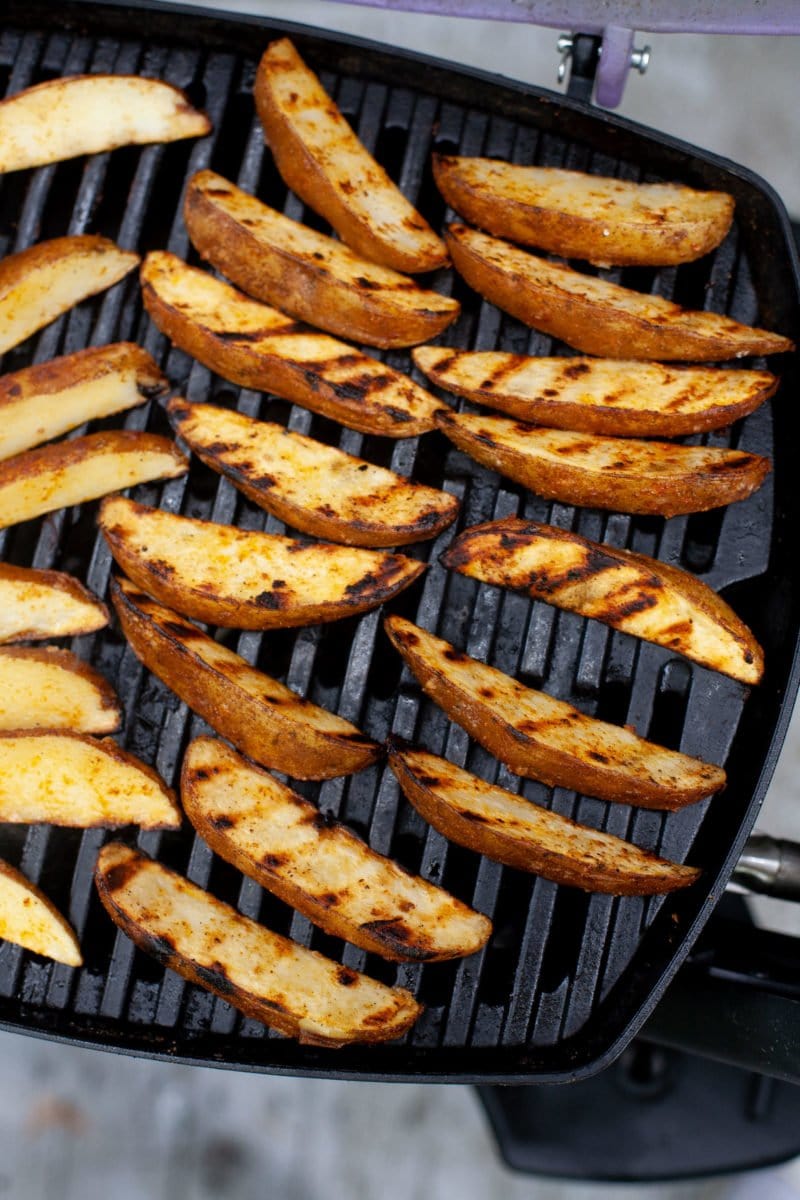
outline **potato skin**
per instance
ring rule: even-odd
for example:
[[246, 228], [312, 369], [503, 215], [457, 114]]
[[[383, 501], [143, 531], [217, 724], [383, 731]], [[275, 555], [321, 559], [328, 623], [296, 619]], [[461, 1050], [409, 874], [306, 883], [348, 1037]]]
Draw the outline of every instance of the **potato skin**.
[[[594, 854], [590, 861], [581, 861], [570, 854], [570, 841], [578, 841], [586, 828], [553, 812], [544, 818], [564, 839], [564, 849], [555, 852], [539, 845], [530, 837], [521, 837], [505, 829], [502, 821], [475, 818], [459, 811], [457, 804], [447, 799], [447, 784], [468, 775], [442, 758], [436, 761], [433, 755], [389, 744], [389, 763], [406, 797], [429, 824], [456, 843], [496, 861], [519, 870], [534, 873], [558, 883], [594, 892], [618, 895], [644, 895], [670, 892], [695, 883], [700, 871], [671, 863], [608, 834], [606, 849], [617, 856], [632, 852], [639, 862], [663, 868], [657, 876], [646, 874], [629, 863], [623, 868]], [[470, 777], [480, 786], [503, 797], [511, 794]], [[430, 768], [435, 760], [440, 774], [432, 774]]]
[[[333, 101], [328, 96], [288, 39], [284, 38], [270, 44], [261, 59], [257, 72], [254, 93], [256, 108], [279, 171], [287, 185], [311, 207], [325, 217], [346, 243], [365, 256], [401, 272], [413, 273], [430, 271], [447, 264], [447, 254], [442, 242], [359, 141]], [[327, 123], [324, 133], [328, 149], [345, 149], [349, 160], [358, 160], [360, 178], [355, 182], [349, 177], [339, 178], [340, 172], [323, 157], [317, 159], [312, 148], [303, 141], [281, 100], [277, 83], [285, 72], [298, 83], [293, 100], [312, 99]], [[414, 235], [414, 249], [403, 248], [389, 222], [388, 229], [379, 229], [375, 220], [359, 204], [345, 198], [357, 193], [368, 180], [373, 201], [380, 208], [382, 196], [389, 193], [392, 207], [404, 212], [401, 221], [405, 236]]]
[[[349, 340], [382, 348], [406, 347], [433, 339], [455, 320], [460, 310], [458, 302], [417, 287], [402, 274], [382, 284], [373, 279], [373, 263], [364, 262], [365, 277], [349, 281], [336, 275], [335, 259], [347, 252], [340, 242], [308, 229], [309, 249], [304, 255], [281, 243], [277, 235], [269, 242], [214, 201], [214, 172], [200, 171], [189, 181], [184, 202], [184, 220], [191, 240], [201, 256], [251, 296], [280, 308], [298, 319]], [[317, 263], [312, 247], [317, 243], [323, 250], [315, 256], [330, 255], [331, 262]], [[414, 308], [407, 303], [409, 295], [417, 299]], [[275, 213], [276, 220], [288, 223], [288, 218]], [[220, 181], [233, 192], [233, 185]]]
[[[446, 202], [467, 220], [491, 234], [568, 258], [584, 259], [600, 265], [670, 265], [694, 261], [716, 247], [727, 234], [733, 218], [734, 198], [721, 192], [702, 192], [676, 185], [672, 205], [678, 207], [683, 197], [696, 206], [699, 200], [707, 210], [702, 214], [669, 220], [657, 213], [649, 223], [626, 220], [624, 209], [614, 212], [610, 205], [602, 214], [588, 215], [593, 201], [587, 196], [584, 213], [577, 201], [571, 212], [559, 207], [557, 199], [548, 204], [546, 186], [530, 202], [523, 199], [526, 176], [530, 169], [483, 158], [471, 158], [433, 154], [433, 177]], [[485, 166], [517, 180], [516, 195], [494, 191], [491, 178], [480, 179]], [[601, 177], [558, 170], [557, 176], [574, 176], [575, 189], [601, 187], [607, 182]], [[548, 168], [537, 168], [536, 177], [546, 182]], [[630, 185], [640, 189], [645, 199], [649, 185]]]
[[[502, 474], [546, 498], [567, 504], [666, 517], [712, 509], [745, 499], [762, 485], [771, 470], [770, 459], [755, 454], [711, 448], [686, 447], [660, 442], [641, 443], [637, 441], [561, 431], [549, 431], [499, 418], [440, 412], [436, 424], [455, 445], [483, 465]], [[586, 463], [593, 449], [616, 458], [613, 468], [597, 465], [594, 470]], [[510, 446], [499, 440], [505, 429], [528, 440], [529, 445]], [[559, 452], [558, 461], [537, 453], [537, 447], [555, 440]], [[657, 469], [660, 456], [679, 468], [668, 473]], [[680, 461], [689, 460], [681, 470]]]
[[[544, 261], [498, 239], [490, 239], [462, 225], [451, 225], [446, 232], [446, 240], [455, 269], [475, 290], [509, 314], [587, 354], [619, 359], [637, 359], [714, 361], [751, 355], [766, 355], [793, 350], [793, 341], [773, 332], [744, 326], [729, 318], [715, 317], [711, 323], [706, 319], [713, 314], [693, 313], [672, 305], [660, 306], [662, 321], [615, 306], [615, 299], [629, 299], [640, 295], [620, 286], [593, 279], [592, 284], [603, 283], [604, 301], [570, 292], [558, 283], [579, 278], [571, 269]], [[548, 274], [547, 286], [530, 276], [532, 269]], [[488, 257], [483, 248], [502, 254], [503, 267]], [[654, 297], [641, 297], [651, 303]]]
[[111, 598], [123, 632], [139, 660], [223, 736], [253, 760], [300, 779], [324, 779], [351, 774], [380, 759], [383, 749], [352, 726], [352, 733], [324, 733], [303, 722], [303, 709], [309, 703], [296, 696], [296, 713], [285, 703], [260, 702], [236, 684], [236, 669], [245, 665], [236, 655], [228, 673], [203, 661], [190, 642], [212, 640], [175, 612], [155, 606], [149, 597], [137, 593], [125, 579], [111, 582]]
[[[669, 785], [626, 769], [625, 761], [608, 753], [607, 737], [617, 729], [571, 708], [575, 728], [595, 727], [598, 753], [591, 763], [551, 744], [534, 729], [529, 731], [508, 721], [492, 696], [486, 696], [482, 687], [479, 698], [458, 685], [425, 644], [430, 636], [399, 617], [390, 615], [383, 621], [388, 636], [424, 690], [445, 713], [516, 774], [541, 781], [550, 787], [563, 787], [605, 800], [660, 810], [677, 810], [707, 797], [724, 786], [726, 777], [723, 769], [676, 753], [688, 769], [681, 780]], [[466, 664], [474, 660], [451, 646], [442, 652], [448, 660]], [[639, 738], [636, 748], [643, 758], [649, 743]], [[517, 695], [527, 692], [534, 698], [537, 693], [516, 684]], [[566, 704], [559, 707], [563, 723], [568, 721]], [[629, 739], [637, 736], [630, 731], [625, 731]]]
[[135, 376], [142, 403], [149, 399], [165, 394], [171, 387], [150, 354], [135, 343], [125, 342], [87, 348], [9, 373], [0, 378], [0, 412], [3, 406], [31, 399], [37, 395], [53, 393], [94, 380], [115, 370], [130, 370]]
[[[0, 645], [56, 636], [73, 636], [94, 632], [107, 626], [109, 622], [109, 613], [107, 607], [79, 581], [66, 573], [42, 569], [17, 567], [8, 563], [0, 563], [0, 582], [5, 581], [18, 586], [23, 598], [19, 603], [24, 603], [25, 591], [31, 587], [52, 589], [54, 606], [62, 595], [76, 604], [75, 621], [65, 624], [62, 619], [47, 626], [27, 624], [22, 614], [14, 633], [0, 638]], [[78, 610], [82, 615], [78, 620]]]
[[[780, 381], [771, 372], [702, 367], [693, 367], [580, 357], [540, 358], [496, 352], [452, 351], [443, 347], [419, 347], [411, 353], [416, 365], [436, 386], [525, 422], [580, 432], [636, 437], [674, 437], [723, 428], [753, 412], [776, 392]], [[606, 373], [615, 367], [619, 373], [619, 388], [634, 386], [649, 390], [681, 380], [688, 391], [693, 383], [708, 394], [708, 383], [713, 379], [718, 390], [718, 403], [712, 397], [705, 408], [685, 413], [670, 407], [645, 409], [624, 406]], [[504, 389], [504, 376], [533, 362], [547, 371], [539, 386], [529, 397]], [[594, 379], [599, 384], [597, 405], [563, 399], [558, 392], [582, 377], [588, 390]], [[484, 367], [476, 384], [458, 379], [460, 366], [470, 371], [474, 365]], [[732, 401], [725, 385], [737, 388], [737, 398]]]

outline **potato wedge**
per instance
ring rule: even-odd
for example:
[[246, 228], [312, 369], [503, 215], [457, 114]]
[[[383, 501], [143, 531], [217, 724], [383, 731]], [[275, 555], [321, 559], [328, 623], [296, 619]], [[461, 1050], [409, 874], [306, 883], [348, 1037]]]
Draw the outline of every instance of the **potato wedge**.
[[62, 237], [39, 243], [0, 261], [0, 354], [4, 353], [86, 298], [105, 290], [127, 275], [140, 262], [138, 254], [120, 249], [113, 241], [96, 235], [75, 235]]
[[456, 518], [460, 503], [452, 495], [417, 483], [299, 433], [227, 409], [173, 398], [166, 406], [176, 432], [206, 464], [229, 478], [248, 498], [293, 527], [314, 536], [354, 546], [383, 547], [402, 545], [433, 538]]
[[114, 430], [89, 435], [70, 441], [45, 446], [14, 457], [0, 464], [0, 528], [31, 519], [63, 507], [82, 503], [121, 489], [152, 480], [180, 476], [188, 470], [188, 462], [172, 440], [153, 434], [123, 430]]
[[124, 578], [112, 580], [111, 595], [123, 632], [138, 658], [211, 726], [256, 762], [301, 779], [322, 779], [351, 774], [375, 762], [383, 750], [348, 721], [304, 699], [278, 681], [250, 666], [246, 661], [170, 609], [157, 604]]
[[182, 803], [192, 825], [215, 852], [327, 932], [392, 961], [441, 961], [473, 954], [486, 942], [493, 928], [490, 921], [444, 891], [371, 849], [364, 841], [264, 771], [254, 767], [222, 742], [204, 736], [190, 743], [184, 759], [181, 780]]
[[115, 692], [102, 675], [66, 649], [42, 648], [0, 648], [0, 730], [65, 729], [81, 733], [114, 733], [121, 725], [121, 712]]
[[7, 563], [0, 563], [0, 644], [54, 637], [72, 636], [91, 633], [103, 628], [109, 623], [108, 609], [77, 580], [65, 573], [38, 569], [17, 567]]
[[455, 268], [473, 288], [490, 301], [522, 321], [559, 339], [584, 353], [620, 359], [645, 359], [710, 361], [783, 352], [794, 349], [793, 341], [776, 333], [743, 325], [731, 318], [713, 313], [687, 310], [664, 298], [644, 294], [532, 255], [518, 247], [462, 225], [450, 225], [446, 237]]
[[0, 861], [0, 937], [34, 952], [73, 967], [81, 967], [83, 960], [78, 941], [70, 925], [47, 897], [18, 871], [5, 862]]
[[653, 363], [573, 357], [538, 358], [501, 352], [465, 352], [429, 345], [412, 351], [416, 366], [437, 386], [521, 420], [539, 425], [600, 434], [645, 437], [672, 437], [722, 428], [752, 412], [777, 391], [778, 378], [769, 372], [709, 367], [684, 367]]
[[699, 876], [699, 870], [662, 859], [619, 838], [579, 824], [487, 782], [426, 751], [390, 745], [389, 762], [405, 795], [426, 821], [451, 840], [506, 865], [541, 876], [552, 881], [590, 891], [621, 895], [644, 895], [669, 892], [692, 884]]
[[704, 798], [723, 788], [726, 778], [724, 769], [642, 739], [630, 730], [585, 715], [570, 704], [524, 686], [502, 672], [464, 654], [450, 644], [395, 614], [384, 619], [387, 634], [426, 693], [457, 723], [516, 774], [536, 779], [552, 787], [563, 787], [606, 800], [648, 808], [674, 810]]
[[443, 404], [400, 372], [346, 344], [301, 325], [272, 308], [251, 299], [206, 272], [190, 267], [172, 254], [151, 251], [140, 270], [144, 305], [153, 321], [173, 343], [218, 374], [240, 386], [267, 391], [359, 431], [397, 438], [413, 436], [434, 429], [434, 414]]
[[240, 531], [232, 527], [184, 517], [140, 505], [121, 497], [109, 497], [101, 507], [99, 523], [114, 558], [131, 580], [161, 602], [190, 617], [220, 625], [246, 629], [282, 628], [334, 620], [372, 609], [410, 585], [424, 569], [424, 564], [399, 555], [325, 544], [305, 545], [293, 539], [264, 533]]
[[423, 1008], [406, 989], [388, 987], [268, 930], [147, 856], [117, 842], [102, 847], [95, 870], [95, 882], [102, 902], [114, 922], [143, 950], [171, 969], [226, 1000], [247, 1015], [307, 1044], [334, 1048], [352, 1042], [379, 1042], [399, 1037], [414, 1023]]
[[433, 154], [433, 174], [438, 187], [448, 204], [467, 220], [491, 234], [569, 258], [585, 259], [597, 265], [669, 265], [693, 261], [718, 246], [729, 230], [734, 212], [734, 197], [718, 191], [701, 191], [675, 183], [638, 183], [565, 169], [518, 165], [483, 157], [464, 157]]
[[363, 256], [399, 271], [413, 273], [430, 271], [448, 262], [444, 244], [361, 143], [344, 116], [286, 37], [271, 43], [260, 60], [254, 90], [257, 111], [280, 174], [291, 189], [332, 225], [344, 241]]
[[522, 519], [510, 518], [473, 527], [461, 534], [441, 558], [442, 564], [465, 575], [522, 592], [530, 597], [593, 618], [622, 631], [666, 647], [701, 664], [748, 684], [758, 683], [763, 672], [763, 653], [750, 630], [715, 592], [690, 573], [639, 553], [592, 542], [566, 530]]
[[435, 337], [456, 319], [461, 308], [457, 300], [418, 286], [411, 278], [359, 256], [339, 241], [288, 218], [210, 170], [200, 171], [190, 179], [185, 196], [184, 220], [192, 242], [203, 258], [247, 293], [313, 325], [350, 340], [384, 348], [411, 346]]
[[6, 458], [58, 437], [88, 421], [125, 411], [169, 390], [169, 384], [148, 353], [133, 343], [120, 343], [87, 349], [0, 377], [0, 458]]
[[761, 486], [772, 468], [769, 458], [746, 452], [705, 446], [686, 446], [660, 441], [649, 442], [537, 427], [502, 417], [445, 412], [437, 414], [438, 427], [456, 446], [483, 465], [502, 474], [546, 498], [569, 504], [668, 517], [721, 507], [746, 498]]
[[61, 161], [78, 156], [108, 151], [124, 145], [169, 142], [183, 138], [203, 136], [211, 131], [211, 124], [205, 114], [194, 109], [182, 91], [160, 80], [127, 75], [94, 74], [62, 77], [28, 88], [0, 102], [0, 172], [7, 172]]
[[112, 827], [135, 824], [147, 829], [179, 828], [181, 815], [172, 792], [153, 769], [122, 749], [110, 738], [99, 740], [83, 735], [64, 731], [45, 731], [0, 733], [0, 822], [44, 823], [69, 827]]

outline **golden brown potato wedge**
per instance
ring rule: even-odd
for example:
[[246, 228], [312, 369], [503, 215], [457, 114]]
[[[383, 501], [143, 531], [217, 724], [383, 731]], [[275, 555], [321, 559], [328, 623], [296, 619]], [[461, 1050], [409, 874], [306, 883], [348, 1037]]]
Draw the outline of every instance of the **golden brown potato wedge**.
[[667, 517], [721, 507], [746, 498], [762, 485], [772, 467], [769, 458], [746, 452], [705, 446], [685, 446], [667, 442], [610, 437], [533, 426], [502, 417], [459, 413], [437, 413], [437, 426], [455, 445], [483, 465], [502, 474], [546, 498], [568, 504]]
[[502, 352], [468, 352], [427, 345], [412, 352], [416, 365], [432, 382], [449, 391], [524, 421], [551, 427], [601, 434], [646, 437], [672, 437], [721, 428], [751, 413], [777, 391], [778, 379], [768, 371], [730, 370], [713, 367], [684, 367], [653, 363], [577, 357], [538, 358]]
[[18, 871], [5, 862], [0, 861], [0, 937], [34, 952], [73, 967], [81, 967], [83, 960], [76, 936], [70, 925], [47, 897]]
[[435, 181], [447, 203], [467, 220], [494, 235], [569, 258], [585, 259], [598, 265], [667, 265], [693, 261], [716, 247], [725, 237], [733, 219], [734, 197], [722, 192], [701, 191], [675, 183], [638, 183], [565, 169], [518, 165], [488, 158], [433, 155], [433, 168]]
[[261, 57], [254, 90], [257, 111], [278, 169], [288, 186], [311, 207], [324, 216], [347, 244], [364, 256], [401, 272], [426, 272], [446, 264], [447, 254], [442, 242], [362, 144], [343, 115], [287, 38], [272, 42]]
[[343, 825], [331, 820], [315, 806], [217, 740], [202, 736], [191, 743], [184, 758], [181, 780], [182, 803], [192, 825], [215, 852], [329, 933], [393, 961], [441, 961], [474, 953], [489, 939], [491, 922], [437, 886], [411, 874], [373, 849]]
[[225, 475], [252, 501], [297, 529], [318, 537], [355, 546], [382, 547], [401, 545], [433, 538], [456, 518], [460, 503], [452, 495], [417, 483], [299, 433], [224, 408], [173, 398], [167, 406], [174, 428], [204, 463]]
[[31, 519], [60, 508], [85, 502], [124, 488], [156, 479], [180, 476], [188, 470], [188, 461], [171, 440], [154, 434], [123, 430], [114, 430], [89, 435], [70, 441], [45, 446], [14, 457], [0, 464], [0, 528]]
[[542, 808], [517, 795], [486, 782], [443, 759], [422, 750], [390, 746], [389, 761], [405, 795], [426, 821], [448, 838], [491, 859], [560, 883], [590, 891], [622, 895], [644, 895], [669, 892], [692, 884], [701, 873], [696, 869], [664, 860], [621, 839], [580, 824]]
[[384, 619], [387, 634], [427, 694], [457, 723], [515, 773], [606, 800], [657, 809], [674, 810], [713, 794], [725, 785], [725, 770], [642, 739], [631, 730], [589, 717], [567, 703], [527, 687], [498, 670], [465, 655], [450, 644], [395, 614]]
[[409, 586], [424, 569], [424, 564], [399, 555], [326, 544], [305, 545], [293, 539], [264, 533], [241, 531], [232, 527], [184, 517], [143, 506], [121, 497], [109, 497], [101, 507], [99, 523], [114, 558], [133, 582], [163, 603], [188, 616], [216, 624], [245, 629], [281, 628], [334, 620], [370, 610]]
[[144, 304], [155, 324], [179, 347], [218, 374], [240, 386], [267, 391], [362, 432], [397, 438], [415, 435], [434, 429], [434, 414], [443, 405], [402, 373], [346, 344], [304, 326], [166, 252], [150, 252], [140, 271]]
[[120, 249], [113, 241], [96, 235], [73, 235], [42, 242], [0, 261], [0, 354], [4, 353], [81, 301], [108, 288], [128, 274], [140, 262], [138, 254]]
[[122, 749], [110, 738], [97, 740], [79, 733], [44, 731], [0, 733], [0, 822], [44, 823], [72, 827], [114, 827], [133, 823], [147, 829], [178, 828], [182, 819], [173, 793], [153, 769]]
[[105, 628], [109, 620], [108, 609], [73, 576], [59, 572], [17, 567], [7, 563], [0, 563], [0, 644], [28, 640], [86, 634]]
[[94, 879], [101, 899], [110, 917], [135, 944], [167, 967], [223, 998], [250, 1017], [308, 1044], [334, 1048], [352, 1042], [379, 1042], [399, 1037], [413, 1024], [423, 1009], [407, 990], [389, 987], [268, 930], [147, 856], [117, 842], [100, 849]]
[[580, 273], [568, 267], [531, 255], [518, 247], [462, 225], [450, 225], [446, 236], [454, 266], [473, 288], [491, 302], [531, 326], [552, 335], [584, 353], [613, 358], [714, 361], [753, 355], [766, 355], [793, 350], [793, 341], [776, 333], [743, 325], [731, 318], [708, 312], [687, 310], [664, 298], [643, 294], [599, 278]]
[[139, 405], [169, 390], [169, 384], [148, 353], [133, 343], [121, 343], [87, 349], [0, 377], [0, 458], [6, 458], [58, 437], [90, 420], [118, 413]]
[[440, 560], [444, 565], [467, 576], [522, 592], [530, 597], [593, 618], [622, 631], [666, 647], [701, 664], [749, 684], [758, 683], [763, 672], [763, 652], [749, 629], [714, 591], [688, 572], [638, 553], [590, 541], [563, 529], [515, 517], [469, 528], [456, 539]]
[[112, 600], [125, 635], [138, 658], [217, 731], [255, 761], [300, 779], [321, 779], [352, 774], [380, 758], [383, 749], [342, 718], [304, 699], [281, 683], [250, 666], [243, 658], [214, 640], [177, 613], [154, 602], [126, 579], [115, 579], [111, 585]]
[[461, 308], [457, 300], [418, 286], [411, 278], [359, 256], [339, 241], [284, 216], [209, 169], [194, 174], [187, 187], [183, 215], [192, 242], [203, 257], [247, 293], [315, 326], [353, 341], [384, 348], [409, 346], [432, 339], [456, 319]]
[[120, 727], [121, 715], [116, 694], [103, 676], [66, 649], [42, 648], [0, 648], [0, 730], [65, 729], [81, 733], [113, 733]]
[[61, 161], [81, 155], [100, 153], [125, 145], [167, 142], [189, 137], [200, 137], [210, 132], [211, 124], [205, 114], [194, 109], [182, 91], [160, 80], [126, 75], [94, 74], [58, 78], [24, 90], [0, 102], [0, 173]]

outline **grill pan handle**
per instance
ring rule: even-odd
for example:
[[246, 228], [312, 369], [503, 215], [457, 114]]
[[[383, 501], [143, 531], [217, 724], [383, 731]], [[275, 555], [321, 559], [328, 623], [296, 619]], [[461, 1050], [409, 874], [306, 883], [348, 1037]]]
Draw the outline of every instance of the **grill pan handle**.
[[777, 839], [767, 835], [755, 834], [749, 839], [732, 875], [732, 881], [748, 891], [786, 900], [800, 901], [800, 844], [789, 840]]

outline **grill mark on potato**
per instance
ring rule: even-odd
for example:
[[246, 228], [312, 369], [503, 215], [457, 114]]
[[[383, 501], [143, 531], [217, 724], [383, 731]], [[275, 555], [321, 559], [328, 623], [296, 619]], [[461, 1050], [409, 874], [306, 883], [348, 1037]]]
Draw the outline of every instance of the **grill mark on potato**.
[[[336, 974], [337, 981], [344, 987], [351, 987], [358, 984], [359, 980], [357, 973], [346, 966], [342, 965], [337, 969]], [[379, 1018], [380, 1022], [382, 1022], [382, 1018]]]
[[[335, 395], [341, 399], [350, 400], [363, 400], [375, 393], [382, 391], [396, 383], [396, 376], [389, 374], [377, 374], [367, 371], [343, 381], [325, 381], [327, 385]], [[410, 419], [406, 413], [406, 420]]]
[[262, 865], [269, 870], [277, 870], [287, 862], [287, 855], [268, 851], [261, 859]]
[[114, 865], [105, 872], [103, 877], [107, 890], [111, 893], [125, 887], [128, 883], [137, 873], [139, 865], [135, 860], [127, 860]]
[[216, 962], [210, 966], [206, 966], [196, 963], [193, 968], [200, 982], [214, 991], [224, 995], [234, 995], [237, 991], [236, 986], [232, 983], [224, 966], [220, 962]]
[[257, 343], [268, 338], [287, 336], [298, 333], [308, 333], [308, 327], [299, 322], [288, 320], [285, 324], [275, 327], [247, 331], [237, 330], [216, 330], [210, 331], [213, 337], [226, 344], [244, 343], [248, 344]]
[[[226, 814], [220, 814], [208, 818], [210, 825], [216, 830], [222, 831], [230, 829], [234, 827], [236, 823], [231, 817]], [[200, 778], [199, 772], [195, 772], [195, 778]]]

